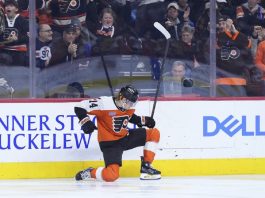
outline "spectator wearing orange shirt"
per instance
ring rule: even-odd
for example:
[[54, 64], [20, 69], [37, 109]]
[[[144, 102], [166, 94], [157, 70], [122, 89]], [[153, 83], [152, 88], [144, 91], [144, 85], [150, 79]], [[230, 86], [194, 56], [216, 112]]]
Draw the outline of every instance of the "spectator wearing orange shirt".
[[265, 40], [261, 41], [258, 45], [257, 52], [256, 50], [255, 62], [257, 67], [261, 70], [263, 74], [263, 78], [261, 79], [265, 80]]

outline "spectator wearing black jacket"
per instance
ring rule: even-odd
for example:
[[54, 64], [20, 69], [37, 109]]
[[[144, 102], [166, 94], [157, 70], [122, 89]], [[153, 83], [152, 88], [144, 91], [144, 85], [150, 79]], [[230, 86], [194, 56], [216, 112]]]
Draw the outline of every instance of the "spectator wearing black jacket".
[[50, 65], [55, 65], [61, 63], [67, 62], [71, 62], [74, 60], [83, 56], [83, 54], [79, 54], [78, 51], [79, 46], [78, 45], [76, 42], [76, 37], [75, 28], [73, 25], [69, 25], [64, 29], [62, 38], [61, 38], [53, 43], [52, 42], [51, 49], [52, 57], [50, 61]]
[[237, 7], [236, 11], [237, 25], [238, 30], [248, 36], [253, 36], [254, 27], [257, 26], [265, 26], [265, 9], [261, 6], [258, 4], [258, 0], [248, 0], [247, 2]]
[[6, 0], [4, 4], [5, 14], [6, 12], [5, 19], [5, 30], [1, 36], [0, 37], [0, 41], [2, 45], [1, 49], [2, 48], [0, 56], [1, 63], [4, 63], [8, 65], [15, 65], [28, 66], [28, 61], [27, 54], [28, 48], [27, 46], [29, 41], [28, 34], [29, 30], [29, 26], [28, 21], [18, 14], [19, 9], [18, 7], [18, 3], [14, 0]]
[[[247, 82], [245, 78], [245, 74], [247, 70], [253, 66], [253, 59], [251, 53], [251, 43], [248, 37], [237, 29], [236, 28], [231, 18], [219, 18], [219, 31], [217, 35], [217, 49], [216, 53], [217, 63], [217, 77], [216, 82], [218, 86], [217, 92], [217, 95], [222, 96], [246, 96], [246, 89]], [[218, 91], [218, 90], [223, 89], [222, 91]]]

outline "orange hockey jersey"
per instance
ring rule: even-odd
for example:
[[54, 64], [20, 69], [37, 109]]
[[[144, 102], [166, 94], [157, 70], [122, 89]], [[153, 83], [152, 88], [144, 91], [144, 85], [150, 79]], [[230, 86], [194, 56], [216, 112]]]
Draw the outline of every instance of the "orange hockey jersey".
[[95, 115], [97, 118], [98, 136], [98, 140], [99, 142], [106, 141], [112, 141], [120, 139], [124, 137], [128, 134], [128, 131], [127, 126], [128, 122], [135, 111], [133, 108], [123, 112], [118, 109], [114, 102], [114, 101], [113, 97], [111, 97], [103, 96], [103, 97], [85, 100], [80, 103], [76, 106], [81, 108], [86, 109], [88, 114], [91, 115]]

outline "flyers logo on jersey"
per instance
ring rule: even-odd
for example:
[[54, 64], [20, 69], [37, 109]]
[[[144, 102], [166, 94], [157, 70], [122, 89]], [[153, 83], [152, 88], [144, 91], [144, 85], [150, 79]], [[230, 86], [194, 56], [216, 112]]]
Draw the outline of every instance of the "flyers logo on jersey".
[[80, 0], [61, 0], [59, 3], [59, 7], [61, 12], [63, 13], [67, 13], [71, 11], [77, 10], [80, 6]]
[[119, 133], [120, 132], [122, 128], [126, 128], [128, 124], [129, 116], [114, 116], [113, 118], [112, 116], [113, 122], [113, 131], [117, 133]]

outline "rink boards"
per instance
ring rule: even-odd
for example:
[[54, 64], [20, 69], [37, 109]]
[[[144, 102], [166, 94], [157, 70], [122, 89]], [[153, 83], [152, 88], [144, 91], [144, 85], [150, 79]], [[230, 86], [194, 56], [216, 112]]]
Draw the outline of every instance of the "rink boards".
[[[153, 166], [162, 171], [162, 175], [167, 176], [190, 175], [253, 174], [265, 174], [265, 113], [263, 109], [265, 105], [265, 100], [241, 100], [237, 101], [227, 100], [158, 100], [155, 114], [156, 126], [160, 130], [161, 138]], [[73, 177], [77, 171], [90, 166], [94, 167], [103, 166], [103, 158], [97, 143], [97, 131], [90, 136], [83, 134], [74, 113], [73, 108], [77, 101], [58, 100], [54, 101], [41, 100], [25, 101], [13, 100], [0, 103], [1, 112], [0, 119], [0, 178], [4, 179], [11, 178], [62, 178]], [[123, 165], [121, 169], [121, 175], [126, 177], [139, 176], [140, 160], [143, 148], [141, 147], [123, 153]], [[143, 100], [136, 105], [136, 115], [150, 115], [152, 109], [153, 101]], [[128, 128], [134, 128], [134, 125], [129, 125]]]
[[[265, 162], [265, 158], [255, 158], [253, 159], [205, 159], [183, 160], [157, 160], [153, 165], [162, 172], [162, 176], [175, 176], [220, 175], [249, 174], [265, 174], [265, 167], [264, 169]], [[74, 178], [75, 174], [82, 169], [92, 166], [93, 167], [103, 166], [103, 163], [100, 161], [88, 161], [84, 162], [49, 162], [5, 163], [1, 163], [0, 179], [42, 178]], [[140, 163], [138, 160], [125, 160], [120, 172], [121, 177], [139, 177], [139, 173]]]

